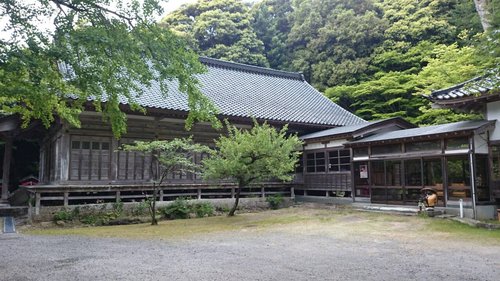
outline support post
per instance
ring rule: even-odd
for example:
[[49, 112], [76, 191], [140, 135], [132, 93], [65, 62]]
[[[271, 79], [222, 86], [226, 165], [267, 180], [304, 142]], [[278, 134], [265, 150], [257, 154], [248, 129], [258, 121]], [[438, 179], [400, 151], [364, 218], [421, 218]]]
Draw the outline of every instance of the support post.
[[201, 198], [201, 188], [198, 188], [197, 191], [197, 199], [200, 200]]
[[475, 180], [476, 182], [475, 161], [474, 139], [473, 136], [469, 138], [469, 153], [470, 171], [470, 175], [471, 181], [470, 179], [472, 197], [473, 217], [473, 219], [477, 219], [476, 200], [476, 185]]
[[35, 215], [39, 215], [40, 214], [41, 198], [41, 194], [39, 192], [35, 192]]
[[261, 189], [261, 197], [264, 198], [266, 197], [265, 192], [265, 187], [262, 186]]
[[70, 193], [66, 191], [65, 193], [64, 191], [64, 199], [63, 203], [64, 201], [63, 205], [66, 209], [67, 208], [69, 204], [69, 198], [68, 200], [69, 194]]
[[10, 166], [11, 162], [12, 150], [12, 138], [8, 137], [5, 139], [4, 150], [3, 168], [2, 181], [2, 192], [0, 202], [3, 202], [7, 203], [8, 202], [9, 192], [8, 188], [9, 188]]

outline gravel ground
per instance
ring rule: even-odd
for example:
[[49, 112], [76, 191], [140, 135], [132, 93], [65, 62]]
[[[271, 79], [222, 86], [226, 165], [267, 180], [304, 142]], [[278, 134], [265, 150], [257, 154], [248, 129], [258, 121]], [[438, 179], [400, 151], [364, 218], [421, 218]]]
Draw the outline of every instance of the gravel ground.
[[161, 241], [151, 241], [71, 236], [0, 235], [0, 280], [193, 280], [500, 280], [500, 244], [452, 240], [442, 240], [432, 241], [410, 237], [386, 235], [350, 235], [322, 231], [318, 228], [311, 229], [295, 225], [265, 230], [244, 230], [204, 235], [203, 237]]

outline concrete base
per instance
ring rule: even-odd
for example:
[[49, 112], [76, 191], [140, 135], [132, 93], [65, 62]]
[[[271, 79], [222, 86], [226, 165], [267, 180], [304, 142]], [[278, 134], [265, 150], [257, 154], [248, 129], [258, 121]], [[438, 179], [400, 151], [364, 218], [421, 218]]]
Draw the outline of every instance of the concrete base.
[[353, 202], [352, 198], [348, 197], [332, 197], [312, 196], [300, 196], [296, 195], [295, 197], [295, 201], [298, 202], [319, 203], [331, 204], [342, 205], [348, 205], [353, 203]]
[[[497, 207], [494, 205], [478, 205], [480, 206], [476, 206], [476, 219], [479, 220], [484, 220], [495, 219], [497, 216]], [[458, 216], [460, 215], [460, 209], [459, 207], [451, 206], [453, 207], [440, 208], [438, 209], [443, 210], [447, 214]], [[467, 218], [474, 218], [473, 210], [469, 207], [470, 208], [465, 208], [463, 209], [464, 217]]]

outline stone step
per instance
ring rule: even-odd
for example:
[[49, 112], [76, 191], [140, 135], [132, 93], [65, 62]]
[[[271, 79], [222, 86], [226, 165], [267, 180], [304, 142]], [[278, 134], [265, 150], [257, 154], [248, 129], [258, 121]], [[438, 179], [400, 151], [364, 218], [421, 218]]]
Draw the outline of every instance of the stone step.
[[3, 233], [7, 234], [12, 233], [16, 233], [15, 226], [15, 221], [13, 217], [7, 216], [9, 217], [3, 217], [2, 232]]

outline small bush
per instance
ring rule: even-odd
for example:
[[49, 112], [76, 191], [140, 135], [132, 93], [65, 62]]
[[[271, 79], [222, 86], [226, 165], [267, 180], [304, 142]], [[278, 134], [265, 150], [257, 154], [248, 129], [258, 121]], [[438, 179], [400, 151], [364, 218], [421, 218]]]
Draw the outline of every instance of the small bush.
[[149, 202], [147, 201], [143, 201], [137, 204], [137, 205], [133, 207], [131, 212], [133, 216], [141, 216], [145, 215], [147, 210], [148, 210], [149, 206]]
[[278, 209], [283, 202], [284, 201], [283, 197], [279, 194], [275, 194], [275, 195], [267, 197], [265, 201], [269, 203], [271, 209], [275, 210]]
[[97, 223], [98, 219], [97, 215], [91, 214], [85, 214], [87, 215], [83, 215], [80, 219], [80, 223], [81, 222], [85, 224], [91, 225], [95, 225]]
[[57, 212], [53, 215], [53, 220], [56, 221], [66, 221], [64, 222], [72, 221], [74, 218], [73, 212], [65, 209], [64, 209]]
[[197, 203], [192, 206], [192, 208], [197, 217], [200, 218], [207, 216], [213, 216], [215, 212], [215, 209], [212, 203], [208, 202], [200, 202], [202, 203]]
[[175, 201], [161, 209], [161, 212], [164, 217], [168, 219], [185, 219], [189, 218], [189, 215], [191, 211], [191, 207], [187, 200], [184, 198], [180, 197], [175, 200]]
[[114, 203], [113, 204], [113, 212], [117, 215], [115, 216], [119, 216], [123, 213], [124, 203], [122, 201], [118, 201]]

